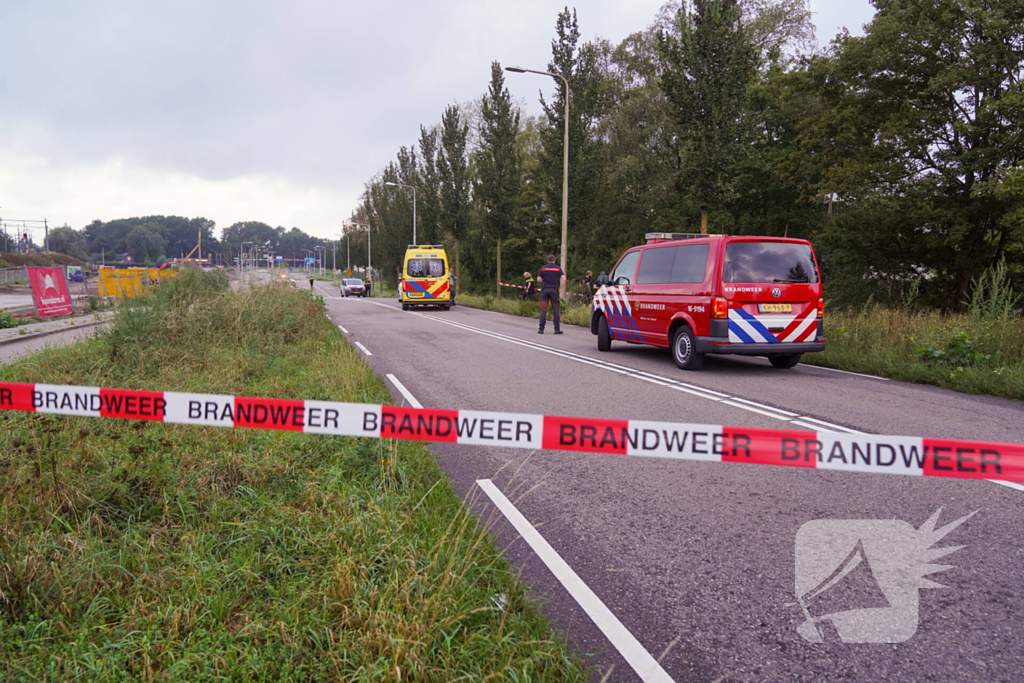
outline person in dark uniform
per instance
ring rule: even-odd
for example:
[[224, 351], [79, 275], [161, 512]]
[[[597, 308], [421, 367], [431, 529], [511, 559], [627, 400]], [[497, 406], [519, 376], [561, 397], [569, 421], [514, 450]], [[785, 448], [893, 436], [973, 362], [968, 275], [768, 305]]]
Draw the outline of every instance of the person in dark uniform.
[[314, 278], [310, 277], [309, 280], [311, 290], [315, 289], [314, 288]]
[[548, 255], [547, 264], [540, 269], [538, 278], [541, 282], [539, 328], [539, 334], [544, 334], [548, 304], [549, 300], [553, 308], [553, 321], [556, 335], [562, 334], [560, 327], [560, 316], [559, 312], [560, 300], [560, 294], [564, 291], [566, 276], [560, 267], [555, 264], [555, 255]]

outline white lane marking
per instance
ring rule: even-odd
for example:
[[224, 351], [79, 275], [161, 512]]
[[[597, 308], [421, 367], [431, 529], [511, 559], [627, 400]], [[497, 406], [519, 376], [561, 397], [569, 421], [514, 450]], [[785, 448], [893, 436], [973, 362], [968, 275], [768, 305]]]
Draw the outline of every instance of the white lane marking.
[[824, 426], [830, 431], [839, 431], [860, 434], [864, 434], [864, 432], [854, 430], [821, 420], [815, 418], [804, 416], [797, 416], [802, 420], [804, 420]]
[[737, 397], [729, 397], [731, 400], [740, 402], [786, 415], [790, 417], [800, 417], [799, 414], [791, 412], [774, 407]]
[[419, 409], [423, 409], [422, 405], [411, 393], [394, 375], [389, 373], [386, 376], [396, 387], [412, 407]]
[[[757, 403], [674, 379], [656, 375], [629, 367], [564, 350], [550, 347], [429, 314], [409, 312], [413, 315], [417, 315], [431, 320], [493, 338], [565, 358], [666, 387], [712, 401], [727, 403], [733, 407], [755, 413], [785, 422], [791, 422], [797, 419], [811, 419], [792, 412]], [[829, 427], [829, 431], [834, 431], [859, 434], [860, 431], [821, 421], [814, 420]], [[392, 310], [397, 310], [396, 306], [375, 302], [368, 302]]]
[[847, 374], [884, 381], [890, 381], [890, 378], [887, 378], [873, 375], [848, 371], [805, 363], [803, 367], [818, 369]]
[[[726, 394], [695, 385], [685, 383], [677, 380], [666, 378], [643, 371], [634, 370], [635, 374], [644, 375], [661, 380], [669, 381], [680, 385], [699, 390], [712, 396], [716, 396], [720, 398], [736, 398]], [[736, 399], [740, 401], [744, 399]], [[769, 406], [761, 406], [765, 408]]]
[[348, 330], [339, 324], [338, 327], [344, 334], [349, 334]]
[[795, 419], [791, 421], [791, 425], [792, 424], [807, 428], [815, 432], [820, 431], [833, 431], [835, 430], [824, 429], [820, 426], [811, 424], [800, 420]]
[[[861, 431], [757, 403], [668, 378], [603, 361], [566, 351], [555, 349], [512, 337], [433, 316], [412, 312], [413, 314], [480, 334], [579, 362], [633, 377], [656, 385], [663, 386], [710, 400], [724, 403], [816, 431], [827, 431], [856, 434], [867, 434]], [[1019, 490], [1024, 491], [1024, 485], [1000, 480], [987, 480], [995, 483]], [[732, 402], [738, 401], [776, 411], [785, 415], [773, 415], [761, 410]], [[369, 301], [374, 305], [381, 306], [393, 311], [398, 311], [398, 307], [379, 302]], [[707, 392], [716, 395], [712, 396], [700, 392]], [[822, 430], [822, 425], [828, 429]]]
[[[560, 349], [555, 349], [489, 331], [423, 314], [414, 314], [463, 329], [549, 353], [638, 379], [656, 384], [712, 401], [727, 403], [731, 396], [717, 392], [712, 392], [701, 387], [669, 378], [656, 376], [646, 372], [641, 373], [630, 367], [596, 359]], [[744, 400], [748, 405], [728, 403], [735, 407], [786, 422], [800, 416], [796, 414]], [[855, 431], [836, 426], [836, 429], [853, 433]], [[761, 406], [767, 410], [753, 407], [754, 405]]]
[[790, 421], [796, 421], [792, 418], [788, 417], [749, 406], [743, 405], [730, 400], [721, 400], [722, 404], [728, 405], [776, 419], [789, 422]]
[[372, 354], [364, 345], [357, 341], [356, 340], [355, 345], [356, 346], [366, 354], [366, 356], [371, 356]]
[[535, 528], [501, 492], [489, 478], [475, 481], [522, 537], [619, 652], [644, 683], [659, 682], [674, 683], [670, 676], [609, 609], [539, 533]]

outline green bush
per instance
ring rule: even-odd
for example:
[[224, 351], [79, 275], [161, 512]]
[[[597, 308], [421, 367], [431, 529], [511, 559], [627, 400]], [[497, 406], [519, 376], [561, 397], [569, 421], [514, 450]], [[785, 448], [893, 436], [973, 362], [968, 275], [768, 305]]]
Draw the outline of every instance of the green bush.
[[940, 349], [930, 346], [920, 348], [915, 351], [914, 356], [928, 365], [943, 364], [957, 366], [963, 366], [989, 362], [993, 358], [992, 354], [983, 354], [978, 351], [975, 344], [965, 332], [955, 332], [952, 336], [944, 349]]

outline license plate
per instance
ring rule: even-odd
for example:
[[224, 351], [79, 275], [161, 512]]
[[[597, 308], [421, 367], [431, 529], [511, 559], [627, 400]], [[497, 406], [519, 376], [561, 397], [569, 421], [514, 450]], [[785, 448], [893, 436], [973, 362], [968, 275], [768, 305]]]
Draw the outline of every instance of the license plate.
[[758, 309], [760, 313], [792, 313], [792, 304], [786, 303], [763, 303], [758, 305]]
[[414, 293], [409, 293], [406, 295], [410, 298], [423, 298], [424, 294], [420, 292], [416, 292]]

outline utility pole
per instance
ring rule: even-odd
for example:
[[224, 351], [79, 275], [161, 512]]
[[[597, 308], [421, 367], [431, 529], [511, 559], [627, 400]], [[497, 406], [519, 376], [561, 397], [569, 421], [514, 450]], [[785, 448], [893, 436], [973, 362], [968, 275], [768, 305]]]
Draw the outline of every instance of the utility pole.
[[44, 246], [46, 254], [49, 255], [50, 251], [48, 241], [48, 226], [47, 219], [44, 219]]

